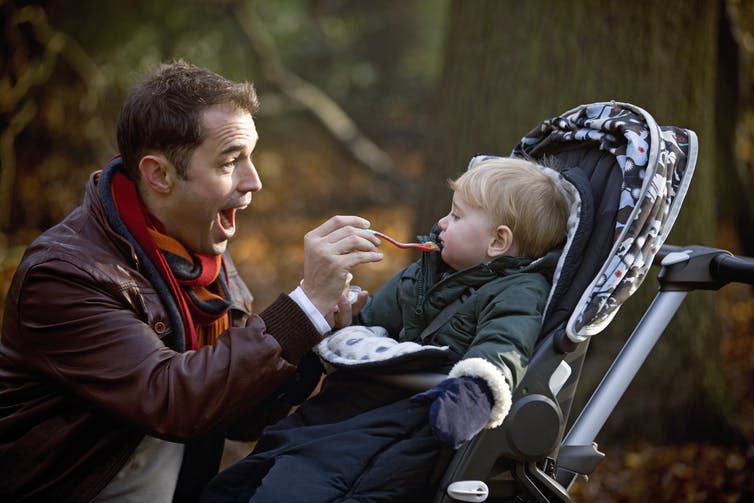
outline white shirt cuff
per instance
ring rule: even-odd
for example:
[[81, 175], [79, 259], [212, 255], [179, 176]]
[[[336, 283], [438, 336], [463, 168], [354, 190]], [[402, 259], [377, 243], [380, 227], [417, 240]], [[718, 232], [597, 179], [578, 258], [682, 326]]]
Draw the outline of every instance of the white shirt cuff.
[[318, 331], [323, 336], [332, 330], [329, 324], [324, 317], [313, 304], [301, 287], [298, 287], [288, 295], [304, 312]]

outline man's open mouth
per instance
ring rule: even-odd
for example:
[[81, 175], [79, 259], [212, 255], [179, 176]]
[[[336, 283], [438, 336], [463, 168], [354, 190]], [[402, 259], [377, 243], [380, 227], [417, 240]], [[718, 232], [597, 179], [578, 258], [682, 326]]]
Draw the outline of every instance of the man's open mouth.
[[237, 208], [227, 208], [218, 212], [218, 222], [228, 237], [232, 236], [235, 232], [236, 214]]

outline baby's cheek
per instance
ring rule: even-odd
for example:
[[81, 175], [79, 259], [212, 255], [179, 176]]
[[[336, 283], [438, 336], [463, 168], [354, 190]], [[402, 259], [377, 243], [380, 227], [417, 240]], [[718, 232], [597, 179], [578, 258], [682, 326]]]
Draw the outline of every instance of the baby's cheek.
[[452, 245], [450, 247], [446, 241], [443, 245], [441, 252], [441, 258], [446, 262], [447, 262], [447, 258], [452, 249]]

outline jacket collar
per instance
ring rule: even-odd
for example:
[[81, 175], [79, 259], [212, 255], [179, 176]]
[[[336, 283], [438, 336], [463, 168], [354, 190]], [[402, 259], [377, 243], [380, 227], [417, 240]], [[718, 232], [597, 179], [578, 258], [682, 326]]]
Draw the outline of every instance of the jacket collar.
[[[100, 189], [99, 185], [104, 170], [98, 170], [91, 174], [86, 185], [83, 202], [84, 209], [90, 213], [97, 222], [98, 226], [107, 237], [121, 252], [124, 257], [129, 257], [135, 267], [140, 269], [140, 259], [136, 251], [130, 242], [112, 228], [108, 221], [103, 203], [99, 193]], [[226, 266], [231, 280], [229, 285], [230, 289], [231, 303], [230, 310], [240, 313], [245, 319], [253, 312], [251, 304], [242, 300], [252, 297], [245, 284], [236, 278], [237, 272], [233, 263], [229, 258], [229, 255], [226, 251]], [[120, 162], [118, 157], [109, 162]]]

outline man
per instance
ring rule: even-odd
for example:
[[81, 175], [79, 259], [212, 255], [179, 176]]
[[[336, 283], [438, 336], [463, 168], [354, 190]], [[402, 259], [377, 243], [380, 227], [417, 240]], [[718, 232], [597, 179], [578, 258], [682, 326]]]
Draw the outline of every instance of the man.
[[376, 238], [364, 230], [370, 224], [360, 217], [334, 217], [306, 235], [303, 282], [289, 295], [282, 295], [260, 314], [251, 314], [251, 295], [237, 273], [225, 247], [236, 231], [236, 215], [262, 186], [251, 157], [258, 138], [252, 115], [259, 105], [252, 84], [233, 83], [212, 72], [181, 62], [163, 66], [131, 90], [119, 117], [117, 130], [120, 155], [89, 179], [83, 204], [30, 245], [15, 275], [6, 301], [0, 352], [0, 501], [189, 501], [195, 499], [205, 482], [216, 473], [225, 436], [252, 437], [267, 422], [280, 418], [318, 382], [319, 369], [309, 351], [331, 327], [345, 325], [352, 312], [341, 294], [348, 270], [356, 264], [381, 260]]

